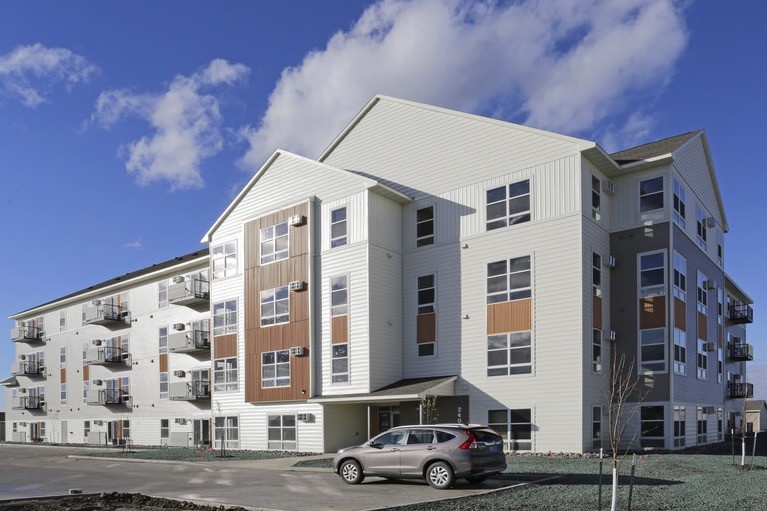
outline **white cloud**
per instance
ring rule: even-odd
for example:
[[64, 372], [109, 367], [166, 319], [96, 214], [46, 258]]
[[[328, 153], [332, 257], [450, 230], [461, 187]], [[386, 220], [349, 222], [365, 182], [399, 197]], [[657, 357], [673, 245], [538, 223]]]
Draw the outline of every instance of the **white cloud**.
[[35, 107], [47, 100], [46, 96], [55, 84], [63, 82], [67, 88], [79, 83], [87, 81], [92, 75], [98, 72], [98, 67], [91, 63], [87, 59], [64, 48], [49, 48], [39, 44], [19, 46], [7, 53], [0, 55], [0, 94], [20, 101], [26, 106]]
[[137, 249], [142, 249], [143, 245], [141, 240], [140, 238], [134, 241], [125, 243], [122, 248]]
[[477, 113], [490, 114], [559, 132], [581, 134], [593, 131], [599, 122], [630, 111], [633, 100], [654, 94], [669, 81], [676, 61], [686, 45], [687, 36], [680, 8], [671, 0], [626, 0], [619, 3], [599, 0], [533, 0], [512, 3], [447, 0], [383, 0], [367, 8], [351, 29], [334, 34], [323, 49], [309, 52], [298, 66], [285, 69], [271, 94], [268, 108], [258, 125], [243, 128], [250, 146], [241, 163], [249, 169], [257, 169], [274, 149], [278, 147], [315, 157], [375, 92]]
[[223, 85], [232, 85], [246, 78], [250, 69], [241, 64], [232, 64], [222, 59], [215, 59], [207, 67], [192, 76], [176, 76], [166, 90], [160, 93], [135, 94], [126, 90], [114, 90], [102, 92], [98, 98], [91, 120], [108, 129], [125, 116], [133, 115], [147, 121], [153, 129], [153, 133], [127, 145], [121, 151], [126, 157], [126, 169], [135, 175], [138, 183], [144, 186], [156, 181], [169, 181], [172, 190], [204, 187], [201, 169], [202, 161], [218, 153], [224, 144], [221, 129], [222, 119], [218, 99], [209, 89]]

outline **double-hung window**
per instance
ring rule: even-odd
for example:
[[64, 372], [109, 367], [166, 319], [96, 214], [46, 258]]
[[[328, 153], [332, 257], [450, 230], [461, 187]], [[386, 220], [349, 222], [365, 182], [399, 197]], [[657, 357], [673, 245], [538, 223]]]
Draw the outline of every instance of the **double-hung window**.
[[239, 436], [238, 417], [234, 416], [219, 416], [214, 418], [214, 448], [219, 449], [223, 446], [227, 449], [239, 449]]
[[349, 382], [349, 343], [344, 343], [342, 344], [333, 344], [331, 347], [331, 379], [332, 383], [345, 383]]
[[674, 291], [673, 289], [674, 296], [684, 302], [686, 301], [686, 280], [687, 272], [685, 259], [674, 250], [673, 257], [673, 277]]
[[434, 244], [435, 240], [435, 226], [434, 205], [416, 210], [416, 246], [419, 247]]
[[295, 450], [297, 447], [296, 415], [268, 415], [268, 439], [267, 448], [270, 450]]
[[262, 265], [289, 258], [289, 227], [287, 222], [274, 225], [260, 230], [260, 264]]
[[66, 309], [61, 309], [59, 312], [59, 331], [62, 332], [66, 330]]
[[684, 230], [686, 226], [686, 194], [684, 188], [675, 177], [673, 180], [673, 220]]
[[698, 338], [697, 343], [697, 379], [707, 379], [708, 360], [707, 341], [702, 339]]
[[642, 406], [640, 411], [641, 421], [641, 447], [646, 447], [663, 448], [665, 445], [664, 430], [664, 406]]
[[276, 351], [266, 352], [262, 353], [262, 388], [287, 387], [291, 385], [290, 370], [290, 350], [280, 350]]
[[169, 419], [161, 419], [160, 424], [160, 438], [163, 439], [168, 439], [169, 437], [169, 429], [170, 431], [169, 423]]
[[666, 328], [640, 329], [640, 349], [641, 361], [640, 368], [645, 371], [656, 372], [662, 372], [666, 370]]
[[212, 280], [219, 279], [237, 274], [237, 241], [232, 241], [212, 247], [210, 256], [212, 268]]
[[593, 295], [597, 297], [602, 297], [602, 256], [596, 253], [592, 253], [592, 281]]
[[640, 213], [643, 214], [663, 209], [664, 205], [664, 178], [660, 176], [658, 177], [641, 181], [639, 194], [640, 202]]
[[697, 429], [697, 444], [701, 445], [707, 443], [707, 416], [703, 407], [696, 407]]
[[601, 181], [596, 176], [592, 175], [591, 194], [592, 218], [598, 221], [600, 220], [602, 215], [601, 208]]
[[491, 189], [486, 191], [486, 230], [492, 230], [530, 221], [531, 217], [530, 196], [530, 179]]
[[230, 300], [213, 304], [213, 335], [215, 336], [233, 333], [237, 333], [237, 317], [238, 313], [237, 306], [237, 300]]
[[674, 328], [674, 372], [682, 375], [686, 373], [686, 350], [687, 344], [686, 331], [678, 328]]
[[346, 315], [349, 313], [348, 302], [348, 275], [341, 275], [339, 276], [331, 277], [330, 281], [331, 289], [331, 316], [337, 316]]
[[67, 385], [66, 383], [62, 383], [60, 387], [60, 405], [62, 406], [66, 406], [67, 404]]
[[532, 409], [499, 409], [499, 410], [488, 410], [488, 426], [499, 434], [503, 438], [508, 450], [513, 451], [528, 451], [532, 449]]
[[487, 290], [487, 303], [489, 304], [527, 298], [531, 298], [531, 261], [530, 256], [525, 256], [506, 260], [499, 261], [488, 264]]
[[645, 254], [640, 257], [640, 294], [641, 298], [646, 298], [665, 295], [665, 254], [661, 252], [654, 252], [656, 253]]
[[169, 305], [168, 288], [168, 280], [163, 280], [158, 283], [158, 308], [164, 308]]
[[261, 304], [260, 308], [261, 312], [261, 325], [262, 327], [288, 323], [290, 314], [289, 313], [290, 309], [289, 290], [287, 285], [282, 287], [261, 291], [260, 296]]
[[60, 349], [60, 367], [65, 369], [66, 365], [66, 361], [67, 357], [66, 348], [65, 346], [61, 346]]
[[674, 406], [674, 439], [673, 443], [674, 447], [684, 447], [686, 444], [686, 406]]
[[431, 356], [435, 354], [436, 332], [436, 283], [434, 274], [417, 277], [417, 284], [417, 334], [418, 356]]
[[330, 214], [331, 218], [330, 227], [330, 244], [331, 248], [342, 246], [348, 243], [347, 207], [342, 207], [337, 209], [332, 210]]
[[488, 336], [488, 350], [487, 357], [488, 363], [487, 376], [495, 376], [527, 374], [532, 373], [532, 352], [531, 331], [500, 334]]
[[592, 372], [596, 373], [600, 373], [602, 370], [602, 330], [594, 328], [592, 330]]
[[233, 391], [238, 389], [238, 368], [237, 357], [214, 360], [213, 374], [214, 378], [214, 382], [213, 387], [214, 391]]
[[696, 206], [696, 216], [697, 238], [697, 243], [702, 250], [707, 251], [707, 231], [706, 220], [707, 216], [704, 210], [703, 210], [698, 206]]
[[698, 271], [697, 276], [697, 311], [705, 315], [709, 314], [708, 313], [707, 309], [708, 297], [708, 292], [705, 287], [707, 278], [704, 274]]

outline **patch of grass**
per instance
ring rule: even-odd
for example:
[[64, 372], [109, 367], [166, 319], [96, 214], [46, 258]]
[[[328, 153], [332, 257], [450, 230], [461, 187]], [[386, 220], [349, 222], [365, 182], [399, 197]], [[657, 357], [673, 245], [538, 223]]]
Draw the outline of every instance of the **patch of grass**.
[[304, 456], [309, 453], [277, 451], [226, 450], [226, 454], [223, 458], [219, 450], [192, 448], [168, 447], [159, 447], [157, 448], [133, 448], [127, 452], [117, 449], [110, 452], [90, 452], [83, 454], [92, 457], [100, 457], [157, 460], [163, 460], [197, 462], [226, 461], [258, 460]]
[[321, 468], [325, 468], [332, 469], [332, 457], [328, 457], [326, 458], [317, 458], [311, 459], [301, 460], [293, 464], [294, 467], [302, 467]]

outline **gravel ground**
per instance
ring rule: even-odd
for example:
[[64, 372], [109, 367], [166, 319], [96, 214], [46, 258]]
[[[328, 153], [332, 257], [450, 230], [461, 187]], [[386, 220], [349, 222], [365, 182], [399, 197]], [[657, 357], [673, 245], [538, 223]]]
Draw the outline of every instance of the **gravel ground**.
[[[135, 511], [184, 510], [211, 511], [225, 508], [201, 505], [173, 500], [148, 497], [137, 494], [109, 493], [100, 495], [63, 497], [51, 499], [31, 499], [20, 502], [0, 502], [0, 511]], [[228, 507], [228, 511], [246, 511], [242, 507]]]
[[257, 460], [306, 456], [311, 454], [306, 453], [275, 451], [253, 451], [243, 450], [239, 451], [227, 450], [225, 458], [221, 456], [221, 452], [208, 449], [180, 448], [167, 448], [132, 449], [128, 453], [118, 449], [109, 452], [79, 452], [74, 448], [72, 454], [96, 457], [121, 457], [135, 459], [164, 460], [198, 462]]
[[301, 460], [293, 464], [293, 466], [298, 467], [324, 468], [332, 469], [332, 457], [328, 457], [326, 458], [317, 458], [311, 459]]

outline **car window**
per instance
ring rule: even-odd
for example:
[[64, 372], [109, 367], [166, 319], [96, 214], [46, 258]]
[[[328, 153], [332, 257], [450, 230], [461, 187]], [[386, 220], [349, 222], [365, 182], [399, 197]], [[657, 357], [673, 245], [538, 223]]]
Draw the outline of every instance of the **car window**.
[[502, 437], [492, 430], [482, 428], [484, 429], [471, 429], [472, 433], [476, 436], [478, 442], [493, 443], [502, 441]]
[[408, 445], [419, 444], [429, 444], [433, 443], [434, 435], [433, 430], [410, 430], [409, 433], [407, 443]]
[[405, 435], [405, 431], [391, 431], [393, 432], [388, 432], [375, 438], [373, 442], [383, 445], [401, 445], [404, 443]]
[[436, 434], [437, 442], [440, 443], [448, 442], [455, 438], [455, 435], [442, 431], [436, 431]]

